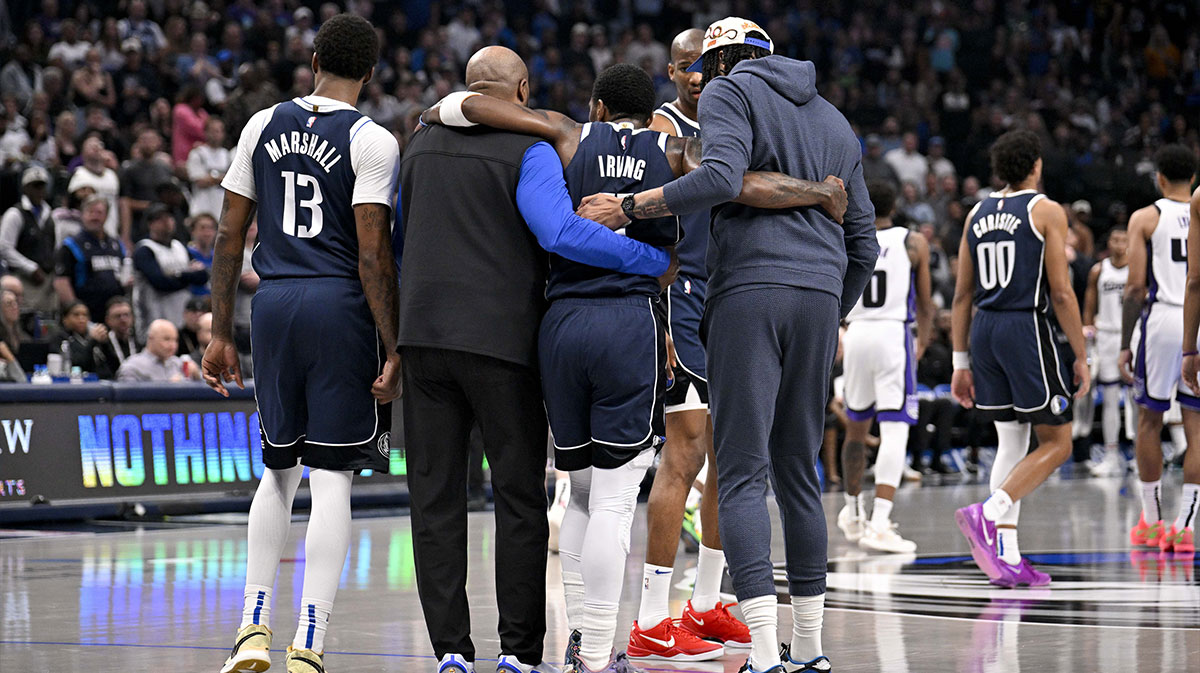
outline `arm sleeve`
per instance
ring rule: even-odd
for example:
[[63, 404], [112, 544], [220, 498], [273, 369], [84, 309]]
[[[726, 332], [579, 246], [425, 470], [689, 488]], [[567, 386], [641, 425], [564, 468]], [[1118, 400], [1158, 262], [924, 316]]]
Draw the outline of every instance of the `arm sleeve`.
[[666, 272], [670, 257], [665, 251], [617, 234], [599, 224], [575, 215], [558, 156], [548, 143], [538, 142], [526, 150], [515, 195], [518, 209], [541, 246], [548, 251], [576, 262], [635, 275], [658, 276]]
[[860, 150], [855, 142], [852, 150], [847, 150], [848, 161], [852, 162], [848, 172], [849, 178], [845, 181], [848, 194], [848, 207], [844, 219], [844, 239], [847, 256], [847, 265], [843, 283], [843, 291], [841, 299], [841, 316], [845, 318], [860, 298], [873, 272], [880, 251], [874, 225], [875, 215], [873, 206], [870, 200], [863, 175]]
[[254, 180], [252, 157], [255, 148], [265, 127], [270, 120], [274, 110], [274, 106], [258, 112], [251, 117], [244, 128], [235, 151], [231, 165], [220, 185], [225, 189], [257, 201], [256, 187]]
[[171, 277], [164, 274], [153, 252], [148, 248], [144, 246], [137, 248], [133, 255], [133, 265], [147, 280], [151, 286], [160, 291], [169, 292], [182, 289], [188, 285], [182, 277]]
[[395, 137], [381, 126], [364, 117], [364, 121], [358, 123], [351, 129], [350, 154], [351, 165], [355, 173], [355, 183], [352, 196], [352, 205], [375, 203], [392, 207], [396, 191], [396, 184], [399, 167], [399, 149]]
[[699, 118], [704, 138], [702, 163], [697, 169], [664, 186], [664, 197], [669, 210], [675, 214], [684, 214], [707, 209], [735, 198], [741, 193], [743, 177], [749, 166], [754, 133], [749, 120], [749, 103], [740, 89], [727, 77], [721, 77], [708, 84], [699, 104]]
[[0, 258], [11, 268], [28, 273], [34, 272], [38, 267], [37, 263], [33, 262], [17, 251], [16, 247], [23, 224], [23, 219], [18, 209], [14, 207], [7, 210], [0, 219]]

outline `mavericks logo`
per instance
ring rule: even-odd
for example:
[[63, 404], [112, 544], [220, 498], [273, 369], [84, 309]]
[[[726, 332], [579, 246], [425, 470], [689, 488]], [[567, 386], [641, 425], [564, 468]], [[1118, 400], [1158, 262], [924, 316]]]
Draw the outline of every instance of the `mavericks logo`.
[[1070, 402], [1065, 396], [1057, 395], [1052, 398], [1050, 405], [1050, 409], [1054, 415], [1061, 415], [1068, 409]]
[[380, 454], [385, 457], [390, 457], [390, 431], [386, 431], [380, 435], [377, 444], [377, 448]]

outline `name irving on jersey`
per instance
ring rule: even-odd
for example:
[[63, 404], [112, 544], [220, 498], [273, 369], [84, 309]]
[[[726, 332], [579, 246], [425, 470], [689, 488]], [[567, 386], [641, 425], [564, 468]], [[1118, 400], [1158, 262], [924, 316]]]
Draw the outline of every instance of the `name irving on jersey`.
[[302, 154], [313, 158], [324, 170], [328, 174], [331, 170], [342, 158], [336, 146], [329, 146], [329, 142], [320, 138], [319, 134], [306, 132], [292, 131], [288, 133], [280, 133], [278, 139], [272, 139], [262, 144], [273, 164], [286, 154]]

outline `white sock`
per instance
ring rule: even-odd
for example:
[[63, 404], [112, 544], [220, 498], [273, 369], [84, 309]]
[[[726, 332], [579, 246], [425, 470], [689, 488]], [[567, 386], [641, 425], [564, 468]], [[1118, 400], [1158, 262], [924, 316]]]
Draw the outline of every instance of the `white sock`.
[[584, 602], [581, 629], [582, 636], [580, 648], [580, 657], [587, 668], [593, 671], [599, 671], [608, 665], [611, 658], [619, 608], [617, 603]]
[[997, 530], [999, 556], [1004, 562], [1015, 566], [1021, 562], [1021, 556], [1019, 548], [1017, 529], [1008, 527], [999, 527]]
[[1183, 424], [1173, 424], [1168, 426], [1172, 442], [1174, 449], [1173, 456], [1178, 456], [1183, 451], [1187, 449], [1187, 442], [1185, 430]]
[[1104, 386], [1104, 396], [1102, 404], [1102, 434], [1106, 449], [1110, 454], [1118, 451], [1120, 424], [1120, 405], [1121, 397], [1120, 388], [1115, 385]]
[[1197, 514], [1200, 509], [1200, 485], [1191, 483], [1184, 483], [1182, 489], [1182, 496], [1180, 502], [1180, 510], [1174, 525], [1176, 529], [1181, 531], [1185, 528], [1194, 528]]
[[573, 631], [581, 629], [584, 596], [584, 590], [582, 573], [562, 570], [562, 578], [567, 616], [568, 630]]
[[724, 573], [725, 561], [723, 550], [709, 548], [701, 544], [699, 551], [695, 583], [691, 600], [692, 609], [699, 613], [706, 612], [715, 608], [720, 599], [720, 588]]
[[855, 519], [865, 519], [865, 497], [861, 492], [855, 496], [848, 493], [844, 493], [846, 505], [851, 508]]
[[983, 504], [983, 515], [987, 520], [995, 522], [1011, 510], [1013, 506], [1013, 502], [1010, 496], [1002, 489], [997, 489], [992, 494]]
[[301, 599], [299, 626], [292, 644], [293, 649], [308, 649], [320, 653], [324, 653], [324, 639], [333, 603], [305, 596]]
[[871, 521], [874, 527], [885, 529], [890, 526], [890, 515], [894, 505], [893, 501], [878, 497], [874, 497]]
[[238, 630], [252, 624], [257, 624], [269, 628], [269, 623], [272, 599], [272, 587], [260, 585], [246, 585], [244, 593], [244, 604], [242, 622]]
[[336, 594], [349, 549], [351, 520], [350, 495], [353, 472], [321, 469], [312, 469], [308, 475], [312, 500], [311, 514], [305, 539], [305, 563], [299, 628], [293, 641], [293, 647], [323, 652], [323, 642], [325, 630]]
[[[271, 591], [275, 581], [279, 562], [283, 552], [291, 522], [291, 510], [293, 499], [303, 473], [303, 467], [298, 465], [293, 468], [282, 470], [266, 469], [256, 490], [249, 513], [247, 539], [246, 597], [240, 629], [255, 622], [269, 627], [269, 617], [271, 602]], [[257, 592], [266, 589], [264, 606], [258, 616], [261, 621], [256, 622], [254, 616], [258, 601]], [[254, 600], [250, 601], [252, 588]]]
[[1141, 499], [1143, 507], [1143, 515], [1147, 524], [1153, 525], [1154, 523], [1162, 520], [1161, 503], [1161, 480], [1156, 480], [1151, 482], [1141, 481]]
[[752, 648], [749, 658], [750, 666], [756, 670], [763, 671], [779, 663], [777, 647], [778, 617], [778, 603], [774, 594], [741, 601], [739, 605], [745, 622], [749, 628], [752, 642]]
[[793, 630], [790, 649], [791, 660], [801, 663], [807, 663], [823, 654], [821, 639], [825, 593], [814, 596], [791, 596], [793, 620]]
[[646, 563], [644, 567], [643, 578], [643, 586], [637, 623], [642, 630], [652, 629], [670, 617], [668, 605], [673, 569]]
[[886, 485], [894, 488], [899, 487], [904, 470], [910, 427], [907, 423], [901, 422], [888, 421], [879, 423], [880, 435], [880, 444], [875, 463], [875, 485]]

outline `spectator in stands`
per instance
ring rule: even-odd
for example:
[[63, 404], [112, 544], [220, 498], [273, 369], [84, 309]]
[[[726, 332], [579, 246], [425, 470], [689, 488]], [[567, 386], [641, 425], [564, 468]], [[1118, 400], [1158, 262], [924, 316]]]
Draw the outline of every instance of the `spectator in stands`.
[[79, 108], [85, 108], [89, 105], [98, 105], [108, 108], [113, 108], [116, 103], [116, 90], [112, 75], [102, 69], [101, 53], [99, 49], [93, 48], [87, 51], [85, 58], [85, 64], [82, 68], [75, 70], [70, 79], [71, 98], [73, 105]]
[[[217, 228], [217, 222], [214, 216], [206, 213], [202, 213], [190, 219], [188, 223], [191, 239], [187, 247], [190, 259], [203, 264], [204, 268], [211, 271]], [[210, 284], [206, 283], [191, 286], [192, 295], [199, 297], [208, 296], [211, 292]]]
[[57, 254], [54, 283], [60, 304], [66, 305], [78, 300], [86, 303], [92, 315], [105, 315], [109, 300], [124, 293], [122, 270], [126, 250], [118, 240], [108, 235], [105, 228], [109, 202], [98, 193], [85, 200], [82, 206], [82, 219], [83, 231], [67, 240]]
[[[109, 165], [104, 141], [97, 135], [86, 137], [81, 146], [82, 164], [73, 172], [68, 188], [69, 192], [74, 193], [83, 188], [91, 188], [94, 194], [104, 200], [107, 205], [103, 229], [107, 236], [115, 238], [119, 236], [118, 196], [120, 192], [120, 180], [114, 168]], [[89, 305], [89, 309], [94, 310], [95, 306]]]
[[24, 284], [18, 277], [11, 274], [0, 276], [0, 290], [11, 292], [16, 297], [19, 311], [20, 328], [23, 333], [28, 334], [35, 338], [42, 338], [46, 331], [41, 319], [37, 312], [27, 307], [24, 300]]
[[52, 217], [55, 224], [56, 238], [55, 251], [61, 248], [67, 239], [78, 234], [82, 231], [81, 208], [82, 202], [95, 193], [91, 187], [85, 186], [73, 192], [67, 193], [62, 207], [55, 208], [52, 213]]
[[89, 335], [92, 341], [92, 357], [98, 377], [107, 380], [115, 379], [119, 368], [128, 358], [139, 352], [133, 328], [134, 323], [132, 306], [124, 294], [110, 298], [104, 311], [104, 329]]
[[61, 39], [51, 47], [48, 56], [48, 62], [69, 71], [79, 69], [84, 63], [91, 46], [87, 41], [80, 39], [79, 30], [79, 24], [73, 19], [65, 19], [61, 26]]
[[243, 377], [253, 378], [250, 342], [250, 321], [252, 300], [257, 290], [260, 280], [252, 265], [253, 250], [256, 243], [258, 226], [255, 218], [247, 228], [241, 275], [239, 279], [234, 308], [234, 338], [240, 357]]
[[197, 341], [197, 345], [191, 352], [187, 354], [190, 360], [194, 363], [198, 363], [202, 362], [204, 354], [212, 339], [212, 312], [206, 312], [200, 316], [197, 322], [197, 329], [196, 333]]
[[940, 180], [946, 177], [953, 177], [958, 175], [954, 165], [945, 155], [945, 140], [940, 136], [935, 136], [929, 139], [928, 152], [928, 157], [929, 171]]
[[57, 312], [58, 304], [53, 286], [56, 242], [56, 230], [51, 208], [45, 198], [50, 175], [44, 168], [35, 165], [25, 170], [21, 177], [22, 195], [20, 201], [6, 211], [0, 219], [0, 253], [10, 270], [19, 275], [23, 284], [25, 303], [30, 309], [50, 315]]
[[214, 216], [219, 213], [223, 202], [224, 190], [219, 185], [231, 163], [231, 151], [224, 146], [225, 136], [224, 122], [218, 117], [209, 117], [205, 123], [205, 142], [191, 150], [187, 162], [187, 171], [191, 186], [190, 215], [195, 216], [203, 213]]
[[1095, 252], [1095, 233], [1092, 227], [1092, 206], [1089, 201], [1081, 199], [1072, 203], [1069, 208], [1071, 229], [1076, 233], [1079, 250], [1088, 256], [1093, 256]]
[[148, 207], [157, 200], [157, 185], [172, 179], [172, 167], [169, 157], [161, 153], [163, 137], [153, 128], [144, 128], [137, 134], [137, 141], [131, 149], [131, 158], [122, 164], [120, 180], [121, 186], [121, 238], [128, 247], [145, 237], [146, 225], [143, 215]]
[[77, 301], [70, 304], [64, 309], [61, 321], [61, 330], [51, 341], [51, 353], [64, 352], [66, 367], [80, 367], [83, 372], [95, 373], [95, 365], [93, 353], [96, 343], [107, 337], [107, 328], [102, 324], [90, 324], [90, 314], [86, 305]]
[[20, 110], [25, 113], [30, 109], [35, 91], [42, 89], [42, 77], [41, 66], [34, 61], [34, 54], [30, 45], [23, 41], [18, 43], [9, 61], [0, 71], [0, 90], [6, 95], [10, 95], [14, 97]]
[[198, 346], [199, 319], [205, 314], [210, 312], [211, 302], [206, 298], [192, 297], [184, 307], [182, 322], [180, 326], [179, 333], [177, 355], [186, 355], [195, 351]]
[[24, 371], [17, 358], [23, 335], [19, 325], [19, 306], [15, 294], [8, 290], [0, 290], [0, 381], [8, 381], [25, 382], [26, 378]]
[[901, 183], [911, 183], [920, 195], [924, 195], [926, 176], [929, 171], [929, 165], [927, 159], [918, 152], [918, 139], [916, 133], [908, 132], [902, 136], [902, 146], [887, 152], [884, 157], [888, 164], [892, 167]]
[[[951, 346], [949, 332], [949, 311], [944, 310], [938, 313], [933, 336], [917, 365], [917, 381], [926, 390], [920, 391], [918, 422], [915, 426], [910, 446], [912, 468], [929, 474], [946, 474], [952, 471], [943, 463], [943, 457], [951, 447], [955, 416], [958, 412], [958, 406], [944, 391], [940, 394], [935, 390], [949, 385], [952, 373]], [[924, 451], [933, 449], [932, 457], [927, 465], [922, 462]]]
[[18, 169], [20, 164], [24, 162], [33, 150], [32, 140], [20, 122], [24, 121], [21, 117], [12, 118], [6, 113], [0, 113], [0, 170]]
[[206, 123], [210, 116], [204, 108], [205, 98], [201, 87], [193, 84], [186, 87], [180, 93], [172, 112], [172, 158], [176, 166], [183, 168], [192, 149], [206, 142]]
[[395, 96], [385, 93], [382, 85], [376, 81], [372, 81], [367, 85], [366, 96], [360, 99], [357, 108], [364, 114], [368, 116], [376, 123], [386, 128], [393, 128], [402, 111], [401, 104]]
[[164, 206], [156, 205], [147, 210], [148, 237], [138, 242], [133, 257], [135, 276], [133, 291], [136, 325], [147, 325], [156, 320], [164, 319], [175, 325], [182, 321], [184, 308], [191, 296], [189, 285], [207, 283], [208, 271], [204, 264], [190, 259], [186, 246], [174, 237], [176, 224], [173, 215]]
[[160, 206], [172, 215], [175, 222], [174, 237], [186, 245], [190, 240], [189, 230], [187, 226], [190, 209], [182, 182], [172, 175], [157, 185], [155, 189], [155, 205]]
[[128, 17], [118, 21], [118, 29], [121, 39], [136, 38], [141, 42], [144, 52], [155, 57], [159, 51], [167, 48], [167, 42], [161, 27], [155, 22], [147, 18], [147, 9], [145, 0], [130, 0], [128, 7]]
[[916, 184], [910, 181], [905, 181], [902, 186], [897, 205], [898, 212], [903, 215], [906, 225], [917, 227], [923, 224], [933, 224], [936, 220], [936, 214], [931, 206], [922, 198], [920, 189]]
[[121, 364], [117, 374], [118, 382], [129, 382], [175, 383], [190, 379], [199, 380], [199, 369], [190, 361], [176, 355], [178, 335], [176, 327], [168, 320], [159, 319], [151, 322], [148, 330], [145, 350], [131, 356]]
[[202, 32], [193, 32], [190, 38], [188, 52], [179, 56], [175, 62], [176, 74], [179, 81], [185, 83], [188, 87], [195, 86], [201, 87], [211, 78], [220, 75], [220, 69], [216, 60], [210, 53], [207, 36]]
[[862, 160], [864, 179], [871, 181], [875, 180], [889, 182], [894, 188], [899, 189], [900, 183], [895, 170], [884, 158], [882, 140], [878, 134], [869, 134], [865, 140], [866, 152]]
[[115, 112], [116, 118], [124, 124], [131, 123], [140, 116], [144, 115], [151, 102], [163, 94], [157, 71], [144, 60], [142, 42], [136, 38], [128, 38], [122, 43], [121, 48], [124, 58], [124, 63], [114, 75], [114, 82], [120, 94], [118, 98], [118, 106]]

